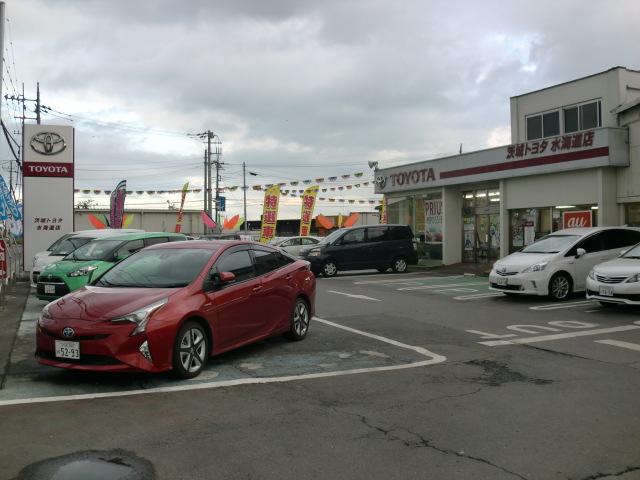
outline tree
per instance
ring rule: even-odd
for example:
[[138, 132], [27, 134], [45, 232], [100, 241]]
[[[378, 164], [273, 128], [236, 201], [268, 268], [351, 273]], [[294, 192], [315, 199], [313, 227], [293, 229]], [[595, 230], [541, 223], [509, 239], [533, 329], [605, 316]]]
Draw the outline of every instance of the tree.
[[76, 208], [79, 209], [92, 209], [96, 207], [97, 207], [97, 202], [91, 199], [86, 199], [88, 200], [83, 200], [78, 202]]

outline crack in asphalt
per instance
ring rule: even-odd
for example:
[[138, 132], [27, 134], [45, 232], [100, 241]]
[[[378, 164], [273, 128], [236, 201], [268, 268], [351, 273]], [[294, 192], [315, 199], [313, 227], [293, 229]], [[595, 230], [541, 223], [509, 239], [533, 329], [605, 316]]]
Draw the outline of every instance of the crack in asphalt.
[[393, 430], [388, 430], [380, 426], [370, 423], [364, 415], [355, 414], [360, 420], [362, 424], [369, 428], [381, 433], [387, 438], [392, 441], [397, 441], [410, 448], [427, 448], [446, 455], [451, 455], [485, 464], [523, 480], [528, 480], [527, 478], [518, 473], [496, 464], [484, 458], [467, 454], [463, 451], [457, 451], [437, 446], [433, 441], [416, 432], [406, 429], [400, 429], [419, 439], [416, 441], [410, 441], [393, 434]]
[[623, 470], [613, 473], [601, 473], [599, 472], [586, 477], [579, 480], [591, 480], [604, 479], [608, 478], [617, 477], [636, 471], [640, 471], [640, 466], [633, 466], [631, 467], [627, 467]]

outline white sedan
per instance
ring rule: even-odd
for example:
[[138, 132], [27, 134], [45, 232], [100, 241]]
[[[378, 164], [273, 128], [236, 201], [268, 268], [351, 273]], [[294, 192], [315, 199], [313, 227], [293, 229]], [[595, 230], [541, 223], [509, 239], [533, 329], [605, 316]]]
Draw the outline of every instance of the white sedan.
[[546, 236], [517, 252], [502, 258], [494, 264], [490, 276], [490, 289], [510, 294], [548, 295], [557, 300], [566, 299], [572, 292], [585, 291], [587, 275], [594, 266], [617, 257], [622, 249], [640, 243], [640, 229], [625, 227], [594, 227], [559, 230]]
[[316, 237], [308, 236], [295, 236], [291, 237], [277, 237], [270, 241], [269, 243], [282, 249], [288, 253], [298, 257], [302, 248], [309, 247], [318, 243], [319, 243], [320, 239]]
[[622, 254], [619, 258], [596, 265], [589, 273], [587, 280], [587, 298], [597, 300], [605, 306], [619, 304], [640, 305], [640, 245], [636, 245]]

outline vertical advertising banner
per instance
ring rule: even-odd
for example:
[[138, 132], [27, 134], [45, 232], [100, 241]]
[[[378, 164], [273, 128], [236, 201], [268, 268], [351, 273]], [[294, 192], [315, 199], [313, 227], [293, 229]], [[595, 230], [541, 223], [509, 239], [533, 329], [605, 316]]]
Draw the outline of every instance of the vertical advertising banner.
[[183, 186], [181, 198], [180, 208], [178, 214], [175, 228], [174, 233], [180, 233], [182, 225], [183, 217], [183, 212], [186, 195], [188, 190], [189, 182], [186, 182]]
[[313, 186], [308, 188], [303, 192], [302, 200], [300, 230], [299, 236], [306, 236], [310, 235], [310, 230], [312, 217], [319, 186]]
[[23, 135], [23, 199], [24, 265], [26, 270], [30, 270], [33, 256], [38, 252], [46, 250], [52, 243], [65, 234], [71, 233], [74, 229], [74, 128], [67, 126], [30, 124], [24, 126]]
[[126, 195], [126, 180], [121, 180], [118, 184], [115, 189], [111, 194], [110, 201], [110, 223], [109, 221], [110, 228], [117, 229], [123, 228], [122, 227], [124, 216], [124, 206]]
[[277, 220], [277, 216], [279, 203], [280, 189], [280, 185], [273, 185], [266, 190], [264, 198], [260, 243], [266, 243], [275, 236]]
[[592, 227], [592, 214], [591, 210], [584, 210], [582, 211], [566, 211], [562, 213], [563, 229], [572, 228], [577, 228]]
[[[5, 215], [9, 215], [15, 222], [21, 220], [21, 215], [20, 210], [16, 204], [12, 195], [3, 177], [0, 175], [0, 203], [3, 204], [4, 208], [0, 207], [0, 216], [4, 210]], [[3, 218], [4, 221], [8, 218]]]
[[425, 201], [425, 242], [438, 243], [443, 242], [443, 213], [442, 208], [443, 204], [442, 199], [437, 199], [433, 200], [429, 200]]
[[387, 204], [387, 197], [383, 197], [383, 199], [381, 203], [380, 216], [379, 223], [385, 225], [388, 223]]

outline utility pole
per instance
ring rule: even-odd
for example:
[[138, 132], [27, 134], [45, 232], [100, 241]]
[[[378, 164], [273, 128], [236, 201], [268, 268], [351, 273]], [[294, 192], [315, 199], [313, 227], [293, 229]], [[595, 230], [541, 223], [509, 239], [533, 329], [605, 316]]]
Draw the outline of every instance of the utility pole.
[[247, 224], [248, 220], [247, 215], [247, 208], [246, 195], [247, 191], [246, 180], [246, 164], [244, 161], [242, 165], [243, 167], [243, 196], [244, 228], [245, 234], [247, 231]]
[[[211, 170], [211, 141], [213, 134], [209, 129], [207, 132], [207, 148], [208, 168], [207, 175], [208, 181], [208, 185], [209, 193], [207, 205], [207, 213], [211, 218], [212, 210], [212, 193]], [[217, 200], [217, 168], [216, 170], [216, 202]], [[217, 225], [217, 205], [216, 208], [216, 218], [214, 219]]]
[[[4, 34], [6, 22], [5, 19], [5, 3], [3, 0], [0, 4], [0, 53], [2, 53], [0, 56], [0, 98], [2, 98], [2, 89], [4, 66]], [[1, 101], [0, 103], [0, 116], [1, 114]]]
[[[204, 153], [204, 172], [203, 176], [204, 180], [204, 194], [203, 211], [207, 212], [208, 198], [208, 181], [207, 174], [209, 170], [208, 165], [208, 160], [207, 151], [205, 148]], [[207, 228], [205, 224], [204, 229], [204, 233], [207, 233]]]
[[36, 109], [35, 109], [37, 124], [40, 125], [41, 123], [41, 110], [40, 93], [39, 82], [37, 82], [37, 88], [36, 105]]

